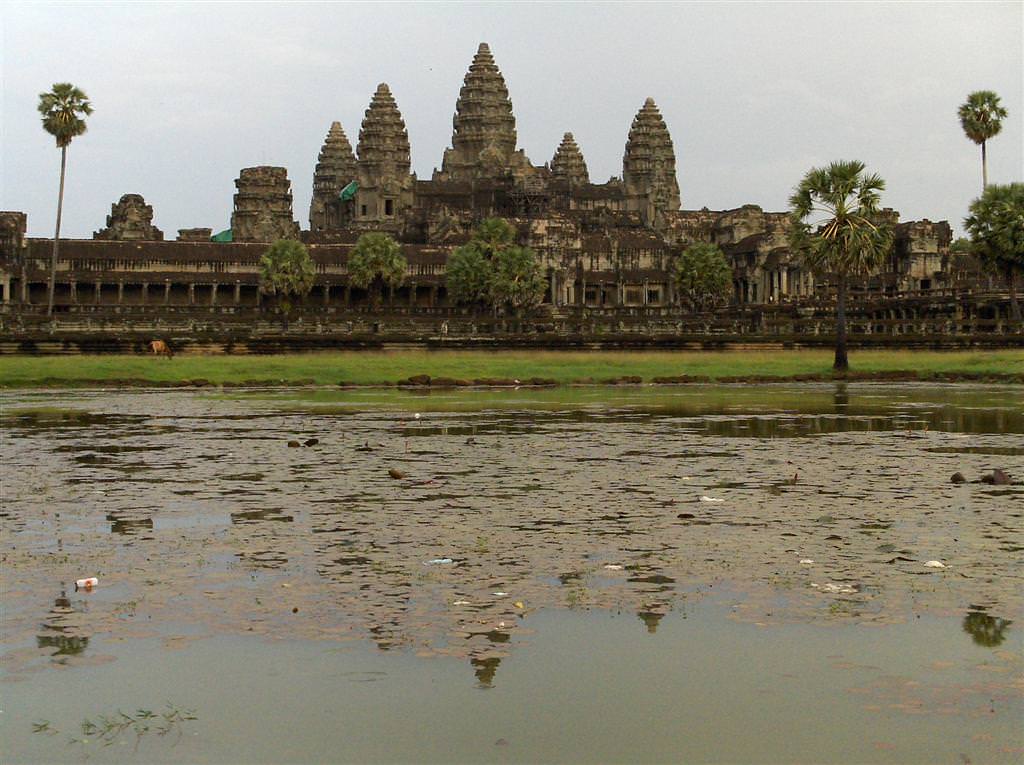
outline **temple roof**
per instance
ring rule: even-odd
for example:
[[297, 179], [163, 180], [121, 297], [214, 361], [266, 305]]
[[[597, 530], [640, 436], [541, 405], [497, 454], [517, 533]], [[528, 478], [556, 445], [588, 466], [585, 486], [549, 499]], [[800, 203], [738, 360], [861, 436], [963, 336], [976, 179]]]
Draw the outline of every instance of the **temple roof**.
[[465, 77], [457, 102], [453, 123], [452, 149], [446, 152], [442, 164], [442, 171], [455, 174], [480, 164], [496, 165], [507, 161], [515, 151], [517, 138], [512, 106], [504, 79], [494, 60], [488, 45], [481, 43]]
[[358, 166], [361, 173], [373, 178], [408, 176], [411, 167], [410, 148], [406, 127], [387, 83], [380, 83], [365, 114], [359, 134], [358, 151]]
[[630, 128], [623, 159], [623, 181], [641, 192], [650, 187], [663, 196], [670, 209], [677, 210], [680, 204], [678, 182], [676, 178], [676, 162], [672, 140], [666, 125], [653, 98], [648, 98], [635, 117]]
[[314, 174], [314, 191], [328, 191], [335, 193], [356, 177], [357, 164], [355, 155], [340, 122], [335, 121], [331, 125], [320, 153]]
[[571, 132], [566, 132], [551, 162], [551, 172], [557, 178], [564, 178], [574, 185], [589, 183], [589, 173], [583, 156]]

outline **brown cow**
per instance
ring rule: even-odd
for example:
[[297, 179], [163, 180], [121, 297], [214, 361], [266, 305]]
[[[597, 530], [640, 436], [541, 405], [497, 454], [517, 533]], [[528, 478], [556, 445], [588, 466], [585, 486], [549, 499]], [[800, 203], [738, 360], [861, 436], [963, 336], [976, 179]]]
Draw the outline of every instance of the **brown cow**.
[[162, 340], [154, 340], [149, 343], [150, 350], [153, 354], [160, 355], [164, 355], [169, 359], [173, 357], [173, 353], [167, 343]]

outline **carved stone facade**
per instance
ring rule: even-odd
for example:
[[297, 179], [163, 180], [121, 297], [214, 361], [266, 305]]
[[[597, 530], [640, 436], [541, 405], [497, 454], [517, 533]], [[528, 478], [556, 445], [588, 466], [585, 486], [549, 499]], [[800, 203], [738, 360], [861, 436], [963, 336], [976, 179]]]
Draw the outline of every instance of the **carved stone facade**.
[[331, 126], [319, 155], [314, 174], [313, 191], [310, 213], [310, 230], [317, 231], [335, 229], [342, 225], [343, 221], [351, 218], [351, 212], [345, 209], [346, 200], [340, 198], [342, 191], [352, 182], [357, 180], [358, 174], [356, 158], [349, 141], [340, 122], [334, 121]]
[[237, 192], [234, 197], [234, 209], [231, 220], [232, 240], [238, 242], [271, 242], [284, 238], [298, 239], [300, 226], [294, 221], [291, 188], [286, 169], [281, 167], [258, 166], [242, 169], [236, 182]]
[[551, 162], [550, 167], [552, 175], [555, 179], [563, 180], [571, 186], [578, 186], [590, 183], [588, 170], [582, 153], [571, 132], [566, 132]]
[[[828, 275], [809, 273], [789, 248], [787, 214], [749, 205], [730, 210], [681, 210], [674, 143], [654, 99], [646, 99], [625, 134], [622, 177], [591, 184], [584, 156], [571, 133], [565, 133], [549, 164], [535, 166], [517, 146], [516, 124], [508, 88], [487, 44], [479, 45], [456, 100], [451, 144], [430, 179], [420, 180], [411, 171], [409, 132], [388, 85], [379, 84], [362, 120], [355, 154], [340, 123], [331, 123], [314, 171], [309, 232], [301, 232], [293, 219], [292, 194], [284, 167], [243, 168], [236, 182], [231, 242], [207, 229], [180, 229], [179, 243], [167, 242], [124, 273], [95, 278], [95, 273], [129, 253], [116, 242], [97, 242], [89, 248], [61, 247], [68, 260], [57, 264], [66, 286], [58, 288], [58, 300], [82, 301], [78, 280], [93, 280], [96, 304], [116, 293], [119, 301], [152, 303], [159, 283], [164, 305], [216, 304], [228, 289], [237, 305], [258, 305], [258, 260], [267, 243], [283, 238], [303, 238], [317, 261], [317, 290], [324, 307], [360, 305], [361, 293], [348, 284], [345, 263], [352, 246], [364, 231], [386, 231], [400, 241], [410, 267], [399, 297], [407, 306], [446, 310], [445, 267], [450, 251], [469, 240], [473, 227], [486, 217], [504, 217], [514, 225], [519, 243], [535, 249], [542, 261], [548, 284], [544, 302], [551, 308], [679, 310], [672, 277], [674, 260], [686, 246], [703, 241], [719, 245], [732, 265], [735, 307], [813, 302], [830, 295]], [[902, 222], [891, 209], [885, 216], [895, 229], [895, 244], [887, 267], [859, 287], [885, 296], [954, 286], [949, 254], [951, 231], [947, 222]], [[23, 252], [24, 215], [0, 212], [0, 279], [9, 278], [4, 294], [35, 304], [45, 284], [45, 263], [18, 273], [14, 253]], [[126, 195], [113, 209], [106, 229], [96, 234], [111, 239], [163, 238], [152, 225], [152, 210], [138, 195]], [[210, 257], [210, 273], [201, 273], [198, 263]], [[33, 252], [45, 252], [45, 240], [36, 240]]]
[[97, 239], [121, 241], [163, 241], [163, 232], [153, 225], [153, 207], [145, 203], [143, 196], [138, 194], [124, 194], [117, 202], [111, 205], [111, 213], [106, 220], [106, 227], [94, 233], [93, 238]]

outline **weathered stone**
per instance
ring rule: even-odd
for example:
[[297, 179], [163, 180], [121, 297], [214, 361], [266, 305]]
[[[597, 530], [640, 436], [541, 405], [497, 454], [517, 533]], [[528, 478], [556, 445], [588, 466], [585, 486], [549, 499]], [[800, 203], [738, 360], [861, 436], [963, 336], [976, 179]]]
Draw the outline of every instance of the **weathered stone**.
[[582, 154], [571, 132], [566, 132], [551, 162], [550, 168], [553, 176], [566, 181], [572, 185], [588, 184], [590, 182], [588, 170]]
[[387, 84], [380, 83], [364, 116], [359, 135], [358, 150], [358, 189], [355, 199], [355, 221], [398, 224], [401, 214], [412, 204], [411, 190], [412, 186], [410, 148], [405, 123]]
[[231, 220], [232, 237], [234, 242], [273, 242], [279, 239], [299, 239], [299, 225], [293, 218], [291, 189], [286, 169], [281, 167], [258, 166], [242, 169], [235, 183], [238, 191], [234, 198], [234, 210]]
[[152, 224], [153, 216], [153, 207], [145, 203], [144, 198], [138, 194], [125, 194], [115, 203], [111, 205], [111, 214], [106, 218], [107, 227], [92, 234], [94, 239], [134, 241], [163, 241], [163, 233]]
[[980, 479], [984, 483], [994, 485], [1010, 485], [1011, 481], [1010, 476], [1001, 469], [994, 469], [991, 474], [985, 475]]
[[676, 169], [676, 161], [672, 139], [656, 104], [652, 98], [648, 98], [635, 117], [629, 132], [623, 159], [623, 179], [629, 196], [646, 200], [645, 219], [652, 223], [655, 216], [678, 210], [680, 206], [680, 197]]
[[954, 473], [951, 477], [950, 481], [955, 484], [961, 484], [966, 482], [966, 477], [959, 471]]
[[456, 106], [453, 122], [452, 147], [444, 152], [441, 171], [443, 179], [458, 181], [500, 176], [508, 173], [513, 163], [521, 167], [528, 164], [521, 152], [517, 155], [516, 148], [517, 137], [512, 105], [504, 79], [486, 43], [481, 43], [465, 77]]
[[357, 162], [350, 143], [340, 123], [336, 121], [331, 125], [320, 153], [314, 173], [312, 198], [309, 218], [311, 231], [320, 231], [336, 228], [352, 216], [344, 214], [344, 203], [340, 198], [341, 191], [351, 182], [358, 178]]
[[177, 241], [196, 242], [209, 242], [213, 233], [211, 228], [189, 228], [178, 230]]

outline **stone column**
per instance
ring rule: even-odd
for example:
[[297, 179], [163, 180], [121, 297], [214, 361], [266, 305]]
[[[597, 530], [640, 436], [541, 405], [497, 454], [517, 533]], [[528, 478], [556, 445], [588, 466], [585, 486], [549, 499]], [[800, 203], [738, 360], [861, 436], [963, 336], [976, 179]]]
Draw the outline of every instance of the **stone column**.
[[414, 307], [416, 303], [416, 299], [417, 283], [413, 281], [410, 285], [409, 300], [409, 306]]
[[102, 285], [100, 281], [95, 282], [94, 302], [98, 305], [101, 301], [101, 297]]
[[325, 307], [329, 306], [330, 298], [330, 285], [324, 284], [322, 287], [322, 305]]
[[188, 285], [189, 304], [194, 306], [195, 302], [195, 286], [193, 282]]
[[236, 280], [234, 287], [234, 305], [236, 306], [240, 305], [241, 299], [241, 286], [240, 281]]
[[551, 268], [549, 279], [549, 286], [552, 306], [557, 306], [556, 279], [555, 270]]
[[216, 306], [217, 300], [217, 294], [219, 286], [219, 283], [215, 282], [211, 286], [211, 292], [210, 305], [211, 307]]
[[119, 305], [124, 303], [123, 302], [124, 280], [118, 280], [118, 293], [117, 302]]
[[148, 295], [149, 285], [147, 281], [142, 284], [141, 299], [142, 305], [148, 305]]
[[647, 306], [648, 304], [648, 280], [645, 279], [642, 284], [642, 305]]
[[165, 279], [164, 290], [164, 296], [163, 301], [164, 305], [169, 304], [169, 299], [171, 288], [171, 284], [169, 279]]
[[346, 284], [343, 291], [343, 301], [345, 309], [351, 307], [351, 289], [350, 285]]
[[[77, 284], [76, 280], [70, 280], [69, 284], [70, 290], [70, 300], [72, 304], [77, 304]], [[5, 290], [5, 303], [6, 301], [6, 288]]]
[[783, 268], [780, 273], [781, 283], [780, 292], [782, 296], [788, 295], [788, 268], [784, 267]]

